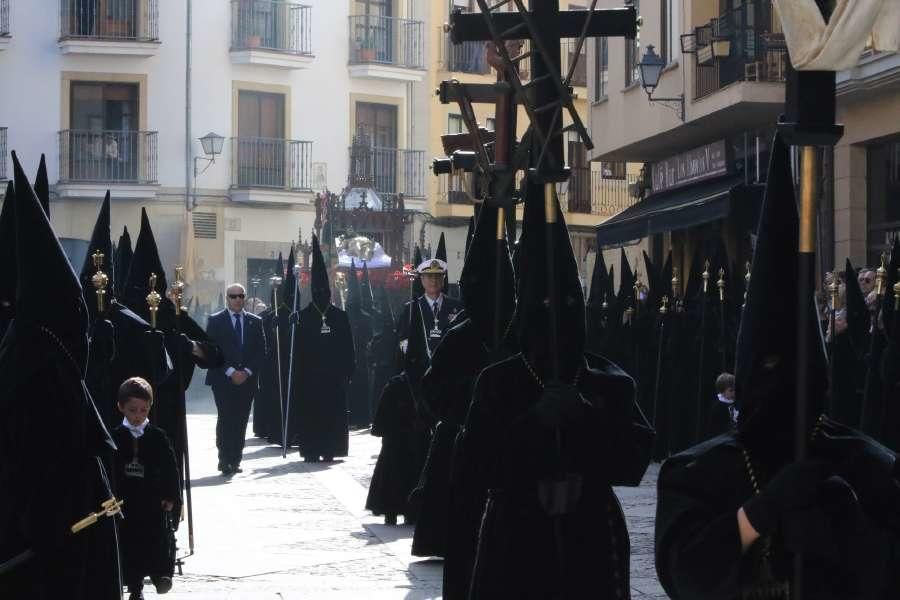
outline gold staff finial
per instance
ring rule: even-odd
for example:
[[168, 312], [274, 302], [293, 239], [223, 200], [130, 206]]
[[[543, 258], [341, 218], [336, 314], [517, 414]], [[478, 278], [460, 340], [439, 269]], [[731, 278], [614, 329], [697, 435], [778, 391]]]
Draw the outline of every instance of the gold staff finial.
[[105, 255], [98, 250], [91, 255], [96, 272], [91, 279], [92, 284], [96, 292], [97, 304], [99, 313], [103, 313], [105, 309], [105, 300], [106, 292], [109, 282], [109, 278], [102, 270]]
[[710, 265], [710, 261], [706, 259], [704, 271], [702, 272], [703, 286], [703, 291], [705, 295], [708, 291], [708, 285], [710, 277], [710, 273], [709, 271]]
[[882, 252], [881, 257], [881, 263], [876, 272], [876, 295], [881, 298], [885, 292], [885, 280], [887, 276], [887, 271], [885, 267], [886, 257], [885, 253]]
[[187, 309], [182, 305], [184, 292], [186, 286], [183, 280], [183, 266], [175, 266], [175, 279], [169, 290], [171, 298], [175, 306], [176, 315], [180, 315], [181, 312]]
[[720, 302], [724, 302], [724, 296], [726, 283], [724, 278], [725, 274], [724, 268], [720, 268], [718, 272], [719, 278], [717, 282], [717, 286], [719, 291]]
[[662, 299], [661, 304], [659, 311], [661, 315], [663, 315], [667, 314], [668, 310], [669, 299], [668, 295], [664, 295]]
[[[900, 311], [900, 269], [897, 270], [898, 281], [893, 285], [894, 301], [894, 307], [895, 313]], [[895, 319], [900, 317], [895, 315]]]
[[673, 267], [673, 276], [671, 280], [671, 285], [673, 296], [676, 300], [680, 297], [680, 281], [678, 275], [678, 267]]
[[829, 283], [828, 288], [830, 294], [831, 306], [832, 311], [837, 310], [837, 305], [839, 292], [838, 275], [837, 271], [833, 271], [829, 274], [831, 275], [831, 282]]
[[149, 307], [151, 323], [151, 326], [156, 330], [158, 308], [162, 298], [156, 290], [157, 278], [157, 274], [151, 272], [149, 279], [149, 285], [150, 293], [146, 296], [146, 300]]

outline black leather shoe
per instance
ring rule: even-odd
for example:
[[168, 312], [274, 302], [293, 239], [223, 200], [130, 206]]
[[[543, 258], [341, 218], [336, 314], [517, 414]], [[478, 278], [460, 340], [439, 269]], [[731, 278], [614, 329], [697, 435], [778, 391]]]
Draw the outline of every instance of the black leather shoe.
[[232, 466], [231, 472], [234, 473], [241, 473], [243, 472], [242, 468], [238, 465], [234, 465], [236, 466]]
[[397, 524], [397, 515], [395, 514], [386, 514], [384, 519], [385, 521], [385, 525], [392, 526], [398, 525]]
[[226, 464], [222, 470], [222, 475], [227, 477], [233, 474], [234, 474], [234, 468], [231, 464]]
[[129, 600], [144, 600], [144, 596], [143, 596], [142, 592], [133, 592], [129, 594]]
[[152, 581], [155, 587], [158, 594], [164, 594], [170, 591], [172, 587], [172, 578], [167, 576], [163, 576], [161, 577], [151, 577], [151, 581]]

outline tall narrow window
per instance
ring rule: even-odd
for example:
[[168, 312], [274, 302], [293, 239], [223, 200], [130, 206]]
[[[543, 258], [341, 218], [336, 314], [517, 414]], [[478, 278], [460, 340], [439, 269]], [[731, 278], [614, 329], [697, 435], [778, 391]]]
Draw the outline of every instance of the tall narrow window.
[[608, 78], [608, 39], [605, 37], [596, 38], [595, 46], [596, 50], [595, 55], [595, 72], [594, 101], [606, 98], [607, 94]]
[[457, 114], [449, 114], [448, 119], [447, 134], [456, 134], [463, 133], [464, 129], [464, 125], [463, 120], [461, 115]]
[[660, 0], [661, 4], [661, 32], [659, 53], [666, 63], [671, 63], [678, 59], [680, 52], [680, 38], [681, 34], [680, 17], [680, 0]]
[[[639, 81], [639, 70], [638, 66], [639, 60], [639, 48], [637, 39], [630, 40], [625, 38], [625, 85], [629, 86]], [[640, 15], [640, 11], [639, 0], [634, 0], [633, 5], [638, 15]]]
[[238, 99], [238, 139], [237, 143], [238, 183], [239, 187], [285, 187], [286, 150], [285, 129], [285, 96], [281, 94], [267, 93], [241, 90]]

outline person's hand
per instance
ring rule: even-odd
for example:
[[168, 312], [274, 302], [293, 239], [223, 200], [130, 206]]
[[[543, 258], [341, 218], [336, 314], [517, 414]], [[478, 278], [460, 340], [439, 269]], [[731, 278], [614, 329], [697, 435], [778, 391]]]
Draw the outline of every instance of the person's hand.
[[822, 482], [833, 473], [833, 468], [828, 462], [820, 460], [807, 460], [786, 465], [772, 478], [762, 491], [744, 504], [743, 509], [748, 521], [759, 534], [764, 536], [772, 532], [780, 523], [785, 514], [809, 508], [817, 503]]
[[237, 370], [232, 373], [231, 378], [232, 382], [236, 385], [241, 385], [246, 382], [249, 376], [244, 370]]
[[174, 508], [174, 502], [167, 500], [162, 500], [161, 505], [162, 509], [166, 512], [171, 512]]

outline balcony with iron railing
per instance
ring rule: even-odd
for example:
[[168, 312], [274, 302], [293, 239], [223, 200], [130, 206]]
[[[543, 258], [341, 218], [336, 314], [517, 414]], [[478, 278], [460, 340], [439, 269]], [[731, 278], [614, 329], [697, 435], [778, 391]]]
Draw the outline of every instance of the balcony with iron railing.
[[232, 62], [236, 64], [255, 64], [278, 68], [293, 69], [306, 68], [313, 60], [311, 23], [312, 7], [284, 0], [231, 0], [231, 52]]
[[159, 17], [158, 0], [60, 0], [60, 35], [58, 44], [63, 54], [86, 54], [140, 56], [146, 57], [156, 54], [159, 44]]
[[[491, 73], [491, 67], [486, 60], [485, 42], [479, 41], [468, 41], [457, 44], [452, 43], [450, 34], [445, 32], [441, 46], [441, 54], [440, 63], [442, 68], [448, 72], [484, 75]], [[529, 51], [531, 42], [525, 41], [508, 44], [508, 50], [513, 58]], [[530, 60], [526, 59], [518, 63], [520, 79], [525, 80], [529, 78], [529, 72]]]
[[587, 43], [583, 44], [579, 52], [576, 55], [578, 39], [564, 39], [561, 48], [561, 68], [562, 74], [565, 78], [574, 61], [575, 67], [570, 83], [574, 86], [583, 87], [587, 87], [587, 59], [586, 55]]
[[408, 81], [421, 81], [424, 77], [425, 62], [424, 41], [424, 22], [415, 20], [371, 15], [355, 15], [349, 17], [349, 65], [351, 75], [356, 77]]
[[639, 199], [633, 195], [634, 186], [640, 179], [639, 175], [628, 174], [623, 178], [610, 178], [600, 171], [592, 170], [588, 167], [572, 168], [572, 172], [565, 195], [566, 205], [569, 213], [610, 217], [635, 204]]
[[157, 184], [158, 151], [157, 146], [158, 132], [152, 131], [97, 130], [64, 130], [59, 132], [60, 183], [144, 184]]
[[7, 172], [7, 156], [8, 152], [7, 147], [7, 127], [0, 127], [0, 181], [8, 179]]
[[10, 36], [9, 13], [9, 0], [0, 0], [0, 51], [4, 50], [8, 44]]
[[[293, 193], [300, 192], [309, 192], [312, 188], [313, 172], [312, 149], [313, 142], [275, 138], [249, 137], [231, 138], [231, 186], [235, 189], [245, 190], [254, 189]], [[289, 195], [284, 201], [290, 201]], [[253, 196], [245, 199], [254, 200]]]
[[694, 100], [704, 98], [731, 84], [744, 81], [749, 82], [784, 83], [788, 63], [787, 50], [780, 24], [769, 0], [748, 0], [739, 6], [722, 14], [694, 30], [695, 50]]
[[355, 145], [349, 148], [350, 166], [350, 183], [352, 187], [369, 188], [390, 201], [400, 194], [409, 199], [421, 199], [425, 197], [425, 174], [426, 170], [425, 151]]

